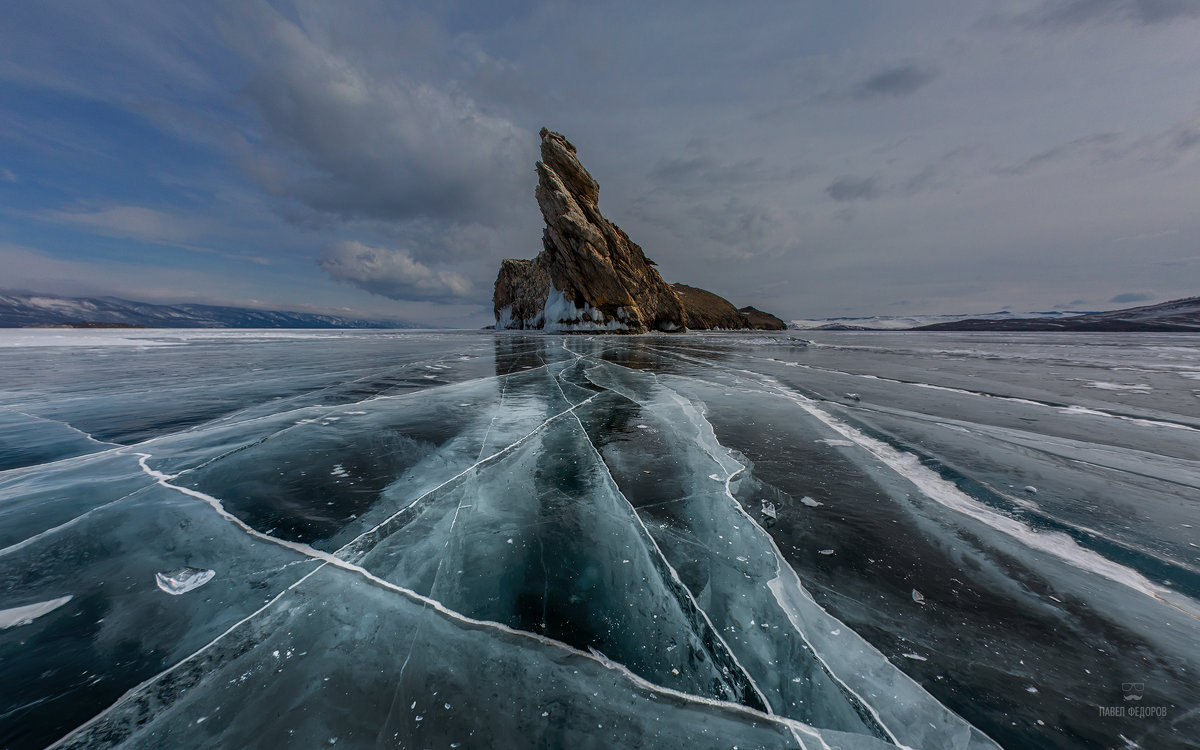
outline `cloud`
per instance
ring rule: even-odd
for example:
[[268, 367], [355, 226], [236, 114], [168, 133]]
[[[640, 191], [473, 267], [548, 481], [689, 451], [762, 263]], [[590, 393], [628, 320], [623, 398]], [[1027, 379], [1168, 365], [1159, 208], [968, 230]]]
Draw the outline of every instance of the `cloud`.
[[864, 80], [853, 89], [853, 97], [860, 99], [867, 99], [880, 96], [905, 96], [910, 95], [931, 83], [938, 75], [937, 69], [932, 66], [915, 62], [906, 62], [885, 68]]
[[1139, 292], [1126, 292], [1114, 296], [1108, 301], [1114, 303], [1128, 303], [1148, 301], [1155, 299], [1155, 295], [1149, 293]]
[[1038, 9], [1020, 17], [1026, 25], [1060, 30], [1091, 23], [1104, 22], [1132, 22], [1144, 25], [1150, 25], [1170, 22], [1178, 19], [1200, 17], [1200, 5], [1193, 0], [1069, 0], [1065, 2], [1057, 0], [1046, 3]]
[[883, 192], [879, 185], [877, 177], [863, 178], [844, 176], [836, 179], [825, 190], [826, 194], [835, 201], [842, 202], [851, 202], [861, 200], [872, 200], [881, 196]]
[[398, 70], [377, 71], [355, 60], [353, 50], [342, 51], [320, 43], [297, 25], [276, 15], [266, 19], [265, 40], [255, 39], [245, 42], [255, 73], [243, 92], [262, 117], [264, 144], [273, 155], [265, 158], [257, 148], [247, 159], [250, 172], [272, 194], [297, 201], [317, 211], [342, 217], [399, 220], [429, 219], [499, 224], [532, 190], [536, 137], [501, 117], [483, 112], [471, 97], [416, 80]]
[[50, 221], [74, 225], [108, 236], [155, 241], [179, 242], [195, 235], [198, 228], [195, 221], [155, 209], [133, 205], [116, 205], [96, 210], [49, 210], [41, 213], [40, 217]]
[[[1080, 137], [1065, 143], [1059, 144], [1032, 156], [1020, 163], [999, 169], [997, 173], [1011, 175], [1023, 175], [1037, 168], [1077, 153], [1084, 152], [1115, 143], [1119, 136], [1115, 133], [1099, 133]], [[1114, 152], [1111, 156], [1117, 156]]]
[[405, 250], [373, 247], [354, 241], [345, 241], [326, 248], [317, 261], [318, 265], [334, 279], [349, 283], [371, 293], [397, 300], [426, 300], [469, 299], [475, 294], [471, 284], [464, 276], [452, 271], [436, 270], [416, 260]]

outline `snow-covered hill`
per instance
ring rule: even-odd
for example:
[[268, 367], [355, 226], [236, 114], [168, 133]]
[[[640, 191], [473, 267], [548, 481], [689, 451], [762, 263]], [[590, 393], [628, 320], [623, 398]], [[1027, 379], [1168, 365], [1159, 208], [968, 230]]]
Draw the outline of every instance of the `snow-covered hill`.
[[789, 321], [789, 327], [804, 330], [906, 330], [934, 324], [953, 323], [965, 320], [1007, 320], [1032, 318], [1051, 320], [1086, 314], [1081, 312], [1063, 311], [1015, 313], [1007, 311], [1001, 311], [985, 314], [935, 315], [883, 316], [859, 317], [839, 317], [820, 319], [798, 319]]
[[16, 327], [94, 323], [173, 328], [409, 328], [417, 327], [407, 322], [354, 319], [332, 315], [195, 304], [161, 305], [108, 297], [87, 298], [17, 292], [2, 292], [0, 296], [0, 327]]

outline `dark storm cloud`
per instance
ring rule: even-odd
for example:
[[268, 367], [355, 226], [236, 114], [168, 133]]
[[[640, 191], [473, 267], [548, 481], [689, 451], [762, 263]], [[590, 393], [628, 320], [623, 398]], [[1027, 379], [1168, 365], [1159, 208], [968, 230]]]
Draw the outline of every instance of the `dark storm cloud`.
[[844, 176], [833, 181], [825, 190], [826, 194], [835, 201], [842, 202], [850, 202], [862, 200], [872, 200], [881, 196], [883, 192], [879, 185], [876, 177], [863, 178]]
[[853, 97], [860, 99], [867, 99], [880, 96], [906, 96], [914, 93], [931, 83], [938, 75], [937, 69], [929, 65], [913, 62], [904, 62], [884, 69], [867, 78], [854, 88]]
[[1090, 23], [1103, 22], [1125, 21], [1148, 25], [1164, 23], [1181, 18], [1200, 18], [1200, 4], [1193, 0], [1068, 0], [1064, 2], [1060, 1], [1047, 3], [1037, 10], [1021, 17], [1026, 25], [1042, 27], [1058, 30]]
[[268, 17], [265, 49], [252, 55], [257, 70], [244, 92], [261, 115], [269, 157], [256, 156], [248, 166], [252, 174], [274, 195], [296, 200], [315, 210], [347, 218], [363, 217], [401, 221], [427, 218], [497, 224], [514, 209], [513, 195], [526, 194], [536, 138], [503, 118], [483, 112], [471, 98], [394, 72], [386, 75], [376, 73], [347, 54], [317, 43], [300, 27], [282, 18]]
[[1128, 303], [1150, 301], [1156, 297], [1152, 294], [1141, 292], [1127, 292], [1113, 296], [1109, 301], [1113, 303]]
[[450, 298], [471, 299], [475, 290], [466, 278], [455, 272], [435, 269], [414, 259], [411, 254], [402, 249], [372, 247], [356, 241], [343, 241], [325, 249], [316, 263], [334, 279], [349, 283], [371, 293], [398, 300], [444, 300]]

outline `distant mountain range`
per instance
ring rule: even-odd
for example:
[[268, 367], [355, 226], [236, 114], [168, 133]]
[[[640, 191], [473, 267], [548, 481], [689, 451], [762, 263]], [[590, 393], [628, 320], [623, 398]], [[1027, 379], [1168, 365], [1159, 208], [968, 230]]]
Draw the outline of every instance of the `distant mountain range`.
[[935, 324], [950, 324], [966, 320], [997, 320], [1001, 321], [1023, 319], [1055, 320], [1089, 313], [1078, 311], [1061, 311], [1014, 313], [1009, 310], [982, 314], [885, 316], [855, 317], [838, 317], [822, 319], [800, 319], [789, 321], [789, 328], [807, 330], [909, 330]]
[[939, 331], [1082, 331], [1105, 332], [1200, 332], [1200, 297], [1191, 297], [1157, 304], [1113, 311], [1071, 315], [1055, 319], [1041, 318], [986, 319], [976, 318], [920, 326], [916, 330]]
[[882, 331], [895, 330], [964, 331], [1092, 331], [1101, 332], [1146, 331], [1172, 332], [1177, 331], [1200, 331], [1200, 297], [1192, 297], [1153, 305], [1105, 312], [1060, 311], [1017, 313], [1008, 311], [971, 315], [959, 315], [840, 317], [823, 319], [800, 319], [789, 321], [789, 328], [807, 330], [849, 330]]
[[424, 327], [398, 320], [369, 320], [310, 313], [195, 304], [164, 305], [133, 301], [114, 297], [74, 297], [18, 292], [0, 292], [0, 328], [40, 326], [188, 328], [297, 328], [320, 329], [353, 328], [409, 328]]

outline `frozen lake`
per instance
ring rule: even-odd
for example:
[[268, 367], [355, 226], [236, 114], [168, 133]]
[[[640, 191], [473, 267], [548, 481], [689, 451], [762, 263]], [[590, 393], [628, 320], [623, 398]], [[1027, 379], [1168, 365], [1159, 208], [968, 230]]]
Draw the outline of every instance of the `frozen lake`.
[[0, 342], [0, 747], [127, 747], [678, 748], [1197, 748], [1200, 743], [1200, 336], [1170, 334], [745, 333], [618, 337], [505, 335], [487, 332], [121, 331], [2, 330]]

